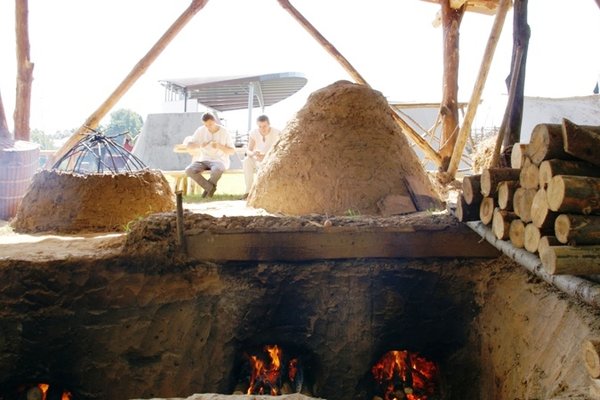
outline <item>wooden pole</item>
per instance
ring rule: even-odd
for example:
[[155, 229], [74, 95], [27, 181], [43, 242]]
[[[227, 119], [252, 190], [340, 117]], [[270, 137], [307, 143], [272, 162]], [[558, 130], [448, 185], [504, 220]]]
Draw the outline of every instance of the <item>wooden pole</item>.
[[463, 196], [466, 204], [471, 204], [475, 203], [479, 204], [483, 198], [480, 185], [481, 181], [481, 175], [473, 175], [469, 176], [464, 176], [462, 183]]
[[519, 178], [519, 182], [521, 187], [528, 189], [537, 189], [539, 186], [539, 170], [538, 166], [531, 161], [528, 157], [526, 157], [521, 167]]
[[498, 184], [498, 205], [500, 209], [505, 210], [513, 210], [513, 199], [515, 191], [518, 189], [519, 185], [518, 181], [503, 181]]
[[459, 195], [457, 200], [456, 217], [460, 222], [463, 222], [479, 220], [480, 200], [475, 202], [467, 203], [464, 198], [463, 195]]
[[513, 74], [517, 74], [515, 94], [510, 109], [507, 104], [508, 123], [506, 132], [504, 136], [504, 146], [507, 147], [519, 142], [520, 138], [524, 98], [524, 92], [528, 47], [531, 31], [528, 22], [527, 14], [528, 0], [513, 0], [513, 61], [509, 78], [506, 79], [511, 83]]
[[493, 213], [492, 224], [492, 229], [497, 239], [504, 240], [509, 239], [509, 234], [510, 226], [512, 221], [518, 219], [518, 216], [512, 212], [496, 208]]
[[440, 113], [442, 125], [441, 142], [439, 153], [442, 160], [442, 164], [440, 170], [445, 171], [448, 166], [456, 140], [459, 127], [458, 100], [459, 48], [459, 40], [460, 26], [465, 10], [464, 5], [457, 9], [451, 7], [450, 0], [441, 0], [441, 7], [444, 48], [443, 52], [444, 61], [442, 101], [440, 107]]
[[492, 221], [496, 203], [495, 199], [492, 197], [484, 197], [480, 205], [480, 214], [479, 214], [481, 222], [486, 225], [490, 224]]
[[[289, 0], [278, 0], [279, 4], [327, 51], [346, 71], [357, 83], [370, 87], [366, 80], [362, 76], [338, 50], [291, 4]], [[441, 165], [441, 157], [422, 136], [417, 133], [407, 122], [402, 119], [391, 106], [390, 111], [391, 115], [406, 135], [410, 138], [422, 149], [426, 156], [430, 159], [437, 165]]]
[[484, 196], [495, 196], [497, 192], [499, 183], [505, 181], [518, 181], [520, 172], [521, 171], [517, 169], [501, 168], [489, 168], [484, 170], [481, 175], [481, 191]]
[[527, 155], [535, 165], [539, 165], [542, 161], [550, 159], [572, 159], [572, 156], [568, 155], [564, 150], [563, 143], [562, 125], [558, 124], [538, 124], [532, 130], [530, 142], [527, 148]]
[[16, 24], [16, 44], [17, 49], [16, 53], [18, 70], [17, 74], [16, 97], [16, 101], [14, 115], [14, 128], [15, 140], [23, 140], [28, 141], [30, 138], [30, 128], [29, 123], [30, 119], [31, 91], [34, 64], [30, 60], [30, 46], [28, 28], [28, 0], [16, 0], [15, 4]]
[[521, 168], [522, 165], [526, 156], [527, 148], [527, 144], [519, 143], [513, 146], [511, 154], [511, 168]]
[[568, 214], [561, 214], [556, 219], [554, 225], [555, 235], [558, 240], [564, 244], [583, 245], [600, 244], [600, 216], [591, 216]]
[[511, 0], [501, 0], [496, 11], [496, 15], [484, 54], [478, 77], [475, 84], [469, 103], [465, 117], [457, 138], [447, 172], [449, 177], [453, 178], [456, 174], [468, 137], [469, 137], [472, 125], [481, 97], [493, 58], [495, 51], [504, 23], [506, 15], [511, 4]]
[[557, 175], [552, 178], [548, 185], [547, 194], [548, 207], [553, 211], [564, 213], [589, 214], [600, 215], [600, 178], [587, 177], [563, 175]]
[[191, 4], [187, 8], [167, 30], [142, 59], [138, 62], [124, 79], [102, 104], [92, 113], [84, 123], [67, 141], [60, 149], [56, 151], [53, 157], [49, 157], [47, 167], [51, 166], [54, 162], [65, 154], [82, 138], [89, 128], [96, 128], [101, 120], [131, 87], [146, 71], [167, 46], [194, 16], [207, 4], [208, 0], [192, 0]]
[[541, 188], [547, 188], [547, 186], [553, 177], [557, 175], [574, 175], [579, 176], [600, 177], [600, 168], [588, 163], [581, 161], [574, 161], [555, 159], [550, 160], [546, 160], [541, 163], [539, 167], [539, 184]]
[[509, 229], [509, 238], [511, 243], [517, 248], [524, 248], [524, 239], [525, 223], [519, 219], [515, 219], [511, 221]]

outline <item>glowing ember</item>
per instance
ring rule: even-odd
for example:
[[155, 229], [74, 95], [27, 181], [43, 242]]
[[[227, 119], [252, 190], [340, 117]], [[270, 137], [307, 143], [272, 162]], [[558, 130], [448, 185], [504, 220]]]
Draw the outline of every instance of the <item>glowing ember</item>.
[[[284, 386], [288, 388], [287, 391], [300, 391], [302, 384], [299, 380], [299, 361], [295, 357], [286, 364], [282, 362], [283, 354], [281, 347], [274, 345], [268, 345], [264, 347], [265, 357], [257, 355], [252, 355], [248, 356], [251, 369], [250, 376], [250, 381], [247, 394], [260, 394], [281, 395]], [[287, 367], [287, 371], [282, 370], [282, 364]]]
[[426, 400], [431, 396], [436, 394], [438, 378], [438, 372], [436, 364], [420, 356], [416, 353], [412, 353], [408, 351], [399, 351], [395, 350], [387, 352], [372, 368], [372, 373], [375, 380], [379, 386], [379, 391], [383, 396], [383, 400]]

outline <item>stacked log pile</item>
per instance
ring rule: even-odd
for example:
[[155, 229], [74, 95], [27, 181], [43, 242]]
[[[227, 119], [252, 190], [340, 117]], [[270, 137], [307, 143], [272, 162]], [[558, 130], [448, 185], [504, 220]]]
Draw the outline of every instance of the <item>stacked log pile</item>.
[[590, 377], [591, 381], [589, 394], [591, 399], [600, 400], [600, 339], [592, 339], [583, 340], [582, 347], [582, 357], [587, 371]]
[[480, 220], [486, 225], [490, 225], [497, 239], [508, 240], [517, 248], [523, 248], [532, 253], [538, 253], [546, 271], [551, 274], [591, 275], [600, 273], [600, 126], [579, 126], [565, 119], [562, 124], [540, 124], [534, 127], [529, 144], [516, 144], [511, 155], [511, 168], [491, 168], [484, 170], [482, 174], [465, 177], [463, 181], [463, 191], [458, 200], [456, 215], [461, 222]]

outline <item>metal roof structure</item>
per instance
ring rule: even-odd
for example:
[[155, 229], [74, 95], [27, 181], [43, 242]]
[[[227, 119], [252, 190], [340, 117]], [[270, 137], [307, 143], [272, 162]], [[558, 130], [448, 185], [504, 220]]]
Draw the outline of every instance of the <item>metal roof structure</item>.
[[305, 86], [307, 82], [304, 74], [296, 72], [284, 72], [271, 74], [257, 75], [202, 78], [194, 78], [172, 79], [160, 81], [163, 86], [169, 91], [183, 94], [185, 99], [196, 99], [201, 104], [220, 112], [253, 108], [270, 106], [289, 97], [297, 92]]

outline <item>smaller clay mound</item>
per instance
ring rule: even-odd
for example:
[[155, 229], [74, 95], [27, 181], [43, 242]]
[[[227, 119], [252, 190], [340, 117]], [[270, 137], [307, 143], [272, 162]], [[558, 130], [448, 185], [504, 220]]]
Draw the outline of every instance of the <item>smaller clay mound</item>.
[[145, 171], [112, 175], [108, 174], [97, 174], [81, 175], [56, 171], [42, 171], [36, 174], [28, 191], [20, 205], [12, 225], [17, 232], [35, 232], [52, 231], [64, 233], [110, 231], [121, 231], [126, 230], [130, 222], [152, 213], [174, 210], [175, 206], [173, 194], [164, 176], [158, 171]]
[[401, 130], [392, 117], [388, 103], [381, 93], [363, 85], [340, 81], [312, 93], [306, 104], [286, 126], [279, 141], [274, 145], [267, 157], [249, 197], [248, 204], [254, 207], [290, 215], [304, 215], [314, 213], [334, 215], [386, 215], [406, 213], [429, 208], [417, 203], [416, 197], [427, 196], [439, 201], [429, 180], [418, 159]]

